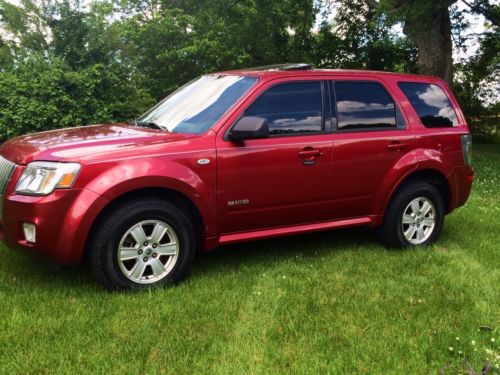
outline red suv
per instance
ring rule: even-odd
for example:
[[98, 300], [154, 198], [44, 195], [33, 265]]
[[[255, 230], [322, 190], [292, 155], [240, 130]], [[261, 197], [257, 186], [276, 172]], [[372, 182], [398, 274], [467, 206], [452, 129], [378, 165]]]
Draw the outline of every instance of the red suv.
[[185, 277], [197, 250], [208, 251], [218, 245], [329, 229], [359, 226], [378, 227], [381, 241], [386, 247], [397, 248], [430, 244], [437, 240], [443, 225], [444, 216], [465, 203], [469, 195], [474, 176], [469, 157], [471, 141], [467, 124], [455, 98], [443, 81], [437, 78], [378, 72], [346, 70], [316, 70], [300, 64], [276, 66], [210, 74], [194, 80], [166, 98], [133, 123], [90, 126], [25, 135], [6, 142], [0, 148], [0, 237], [10, 248], [48, 257], [61, 264], [77, 264], [85, 255], [99, 281], [111, 289], [128, 289], [175, 282]]

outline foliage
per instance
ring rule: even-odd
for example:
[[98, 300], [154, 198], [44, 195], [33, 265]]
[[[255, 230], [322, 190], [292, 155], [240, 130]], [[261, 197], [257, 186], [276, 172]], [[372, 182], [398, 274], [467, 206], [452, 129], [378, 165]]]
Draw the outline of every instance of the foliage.
[[[418, 73], [417, 59], [422, 54], [415, 42], [395, 31], [393, 26], [407, 17], [426, 19], [431, 2], [408, 0], [272, 0], [99, 0], [90, 2], [81, 0], [58, 0], [54, 1], [22, 0], [12, 3], [7, 0], [0, 0], [0, 140], [25, 132], [97, 122], [115, 121], [136, 117], [155, 100], [159, 100], [187, 81], [207, 72], [287, 62], [308, 62], [318, 67], [374, 69]], [[490, 37], [485, 34], [479, 54], [469, 61], [460, 62], [457, 69], [462, 80], [458, 86], [459, 95], [468, 113], [480, 112], [486, 103], [483, 83], [495, 77], [491, 72], [498, 61], [493, 58], [498, 49], [498, 35], [493, 28]], [[474, 0], [470, 5], [470, 12], [485, 14], [493, 21], [498, 14], [498, 7], [485, 0]], [[460, 13], [452, 10], [453, 32], [458, 41], [465, 25]], [[376, 8], [367, 4], [377, 4]]]
[[118, 24], [108, 21], [107, 17], [112, 9], [104, 3], [94, 3], [89, 11], [82, 10], [79, 3], [66, 1], [42, 8], [29, 0], [23, 0], [21, 7], [1, 1], [1, 24], [8, 35], [0, 45], [0, 130], [0, 140], [23, 133], [63, 127], [133, 119], [154, 101], [149, 91], [142, 87], [143, 75], [126, 61], [121, 49], [122, 39]]
[[359, 68], [403, 72], [416, 72], [416, 51], [414, 46], [409, 40], [398, 35], [392, 28], [386, 14], [376, 12], [374, 8], [368, 6], [365, 0], [344, 0], [338, 2], [335, 17], [332, 24], [328, 23], [322, 24], [317, 37], [318, 43], [317, 47], [319, 56], [316, 56], [316, 65], [320, 66], [344, 68]]
[[473, 134], [476, 138], [480, 138], [484, 140], [491, 140], [499, 136], [500, 126], [500, 50], [500, 29], [494, 26], [487, 29], [480, 38], [478, 52], [477, 54], [467, 59], [463, 59], [456, 64], [456, 78], [454, 84], [454, 90], [466, 115]]
[[480, 44], [479, 53], [468, 60], [460, 62], [457, 66], [459, 74], [455, 87], [457, 94], [461, 100], [464, 110], [471, 116], [478, 116], [485, 113], [485, 108], [492, 104], [491, 100], [500, 94], [500, 56], [498, 53], [500, 50], [500, 32], [496, 30], [486, 32], [480, 40]]
[[[296, 0], [262, 1], [232, 1], [198, 0], [196, 1], [164, 1], [152, 10], [147, 8], [148, 2], [132, 2], [133, 6], [140, 9], [123, 23], [128, 46], [135, 51], [137, 68], [148, 77], [147, 85], [156, 98], [160, 98], [181, 84], [205, 72], [230, 69], [247, 66], [265, 65], [287, 61], [307, 61], [312, 42], [311, 29], [314, 22], [316, 11], [311, 1]], [[130, 2], [125, 9], [131, 9]]]
[[60, 59], [54, 59], [51, 63], [47, 62], [43, 56], [33, 55], [16, 68], [0, 74], [0, 133], [5, 137], [10, 137], [22, 133], [46, 130], [58, 127], [81, 125], [92, 123], [127, 119], [132, 118], [146, 106], [151, 103], [151, 98], [148, 93], [137, 89], [127, 76], [128, 72], [118, 65], [111, 69], [99, 63], [76, 71], [70, 70]]

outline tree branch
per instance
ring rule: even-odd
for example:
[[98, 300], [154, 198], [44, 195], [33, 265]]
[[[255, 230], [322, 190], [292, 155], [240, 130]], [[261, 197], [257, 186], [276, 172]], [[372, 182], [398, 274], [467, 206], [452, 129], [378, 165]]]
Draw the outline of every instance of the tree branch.
[[473, 4], [466, 0], [461, 0], [462, 2], [474, 12], [482, 15], [490, 22], [495, 26], [499, 27], [499, 22], [498, 17], [492, 12], [490, 10], [479, 5]]

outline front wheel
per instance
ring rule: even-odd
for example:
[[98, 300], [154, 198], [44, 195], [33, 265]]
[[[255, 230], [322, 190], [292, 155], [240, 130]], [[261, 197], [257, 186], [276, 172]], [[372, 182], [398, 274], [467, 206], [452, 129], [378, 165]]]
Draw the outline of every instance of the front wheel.
[[392, 248], [403, 248], [411, 246], [429, 245], [435, 242], [439, 237], [444, 221], [444, 204], [442, 196], [438, 190], [433, 186], [424, 182], [418, 182], [409, 184], [405, 186], [395, 194], [387, 208], [382, 226], [379, 229], [379, 236], [382, 243], [386, 246]]
[[176, 206], [167, 201], [154, 198], [144, 198], [134, 200], [121, 205], [107, 215], [103, 220], [99, 222], [89, 244], [89, 258], [91, 267], [97, 279], [109, 289], [127, 290], [168, 284], [180, 281], [187, 275], [195, 253], [195, 238], [193, 226], [189, 217]]

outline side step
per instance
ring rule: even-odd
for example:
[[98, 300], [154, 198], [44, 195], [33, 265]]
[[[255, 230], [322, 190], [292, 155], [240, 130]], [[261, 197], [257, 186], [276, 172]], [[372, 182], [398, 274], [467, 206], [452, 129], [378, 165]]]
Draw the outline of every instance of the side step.
[[283, 227], [253, 231], [243, 232], [224, 234], [220, 236], [218, 242], [220, 245], [247, 241], [261, 239], [266, 239], [290, 235], [302, 234], [305, 233], [350, 227], [368, 225], [372, 223], [371, 217], [360, 217], [351, 219], [331, 221], [324, 222]]

